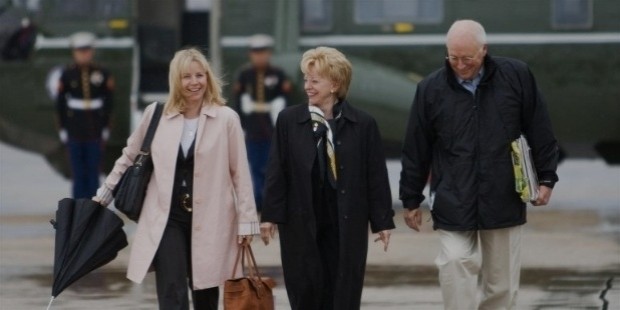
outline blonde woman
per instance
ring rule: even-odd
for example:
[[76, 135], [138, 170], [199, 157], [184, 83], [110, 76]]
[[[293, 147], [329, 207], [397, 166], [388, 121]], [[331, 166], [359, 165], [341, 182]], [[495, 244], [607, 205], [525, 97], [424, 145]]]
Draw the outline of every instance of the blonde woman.
[[[188, 294], [188, 283], [191, 288], [194, 309], [217, 309], [219, 292], [218, 288], [231, 274], [238, 243], [251, 243], [252, 235], [258, 233], [258, 223], [243, 134], [238, 115], [226, 106], [221, 94], [221, 83], [213, 73], [204, 55], [196, 49], [191, 48], [178, 51], [170, 63], [169, 82], [170, 94], [151, 147], [154, 172], [149, 184], [132, 246], [127, 275], [130, 280], [140, 283], [152, 265], [156, 275], [157, 295], [160, 309], [189, 309]], [[104, 205], [109, 204], [113, 198], [111, 193], [123, 173], [138, 154], [145, 133], [154, 111], [154, 104], [145, 109], [143, 120], [135, 132], [130, 136], [121, 156], [94, 199]]]
[[266, 245], [275, 233], [275, 224], [279, 227], [282, 263], [286, 287], [292, 310], [360, 309], [360, 305], [368, 246], [368, 227], [378, 235], [375, 241], [381, 240], [386, 251], [389, 243], [390, 230], [394, 228], [390, 189], [380, 135], [375, 120], [346, 101], [352, 70], [351, 64], [342, 53], [332, 48], [321, 47], [305, 52], [301, 62], [308, 102], [285, 109], [278, 116], [269, 159], [261, 220], [261, 236]]

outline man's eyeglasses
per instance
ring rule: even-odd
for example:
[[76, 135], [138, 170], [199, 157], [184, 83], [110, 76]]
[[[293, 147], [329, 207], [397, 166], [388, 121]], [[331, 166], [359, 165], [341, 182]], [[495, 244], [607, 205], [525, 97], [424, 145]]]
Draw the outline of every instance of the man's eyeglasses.
[[482, 50], [481, 48], [474, 56], [457, 57], [455, 56], [449, 55], [444, 58], [453, 64], [457, 64], [460, 61], [465, 64], [471, 64], [475, 60], [478, 55]]
[[465, 57], [447, 56], [444, 58], [447, 60], [451, 63], [456, 64], [460, 61], [465, 64], [471, 64], [475, 59], [475, 57], [469, 56]]

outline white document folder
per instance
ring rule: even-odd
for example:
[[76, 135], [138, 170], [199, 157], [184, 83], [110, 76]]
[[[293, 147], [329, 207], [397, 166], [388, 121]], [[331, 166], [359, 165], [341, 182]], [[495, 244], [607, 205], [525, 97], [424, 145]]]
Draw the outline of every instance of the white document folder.
[[511, 143], [511, 150], [514, 174], [515, 176], [515, 189], [523, 202], [530, 202], [535, 201], [538, 197], [538, 180], [530, 148], [526, 138], [523, 134]]

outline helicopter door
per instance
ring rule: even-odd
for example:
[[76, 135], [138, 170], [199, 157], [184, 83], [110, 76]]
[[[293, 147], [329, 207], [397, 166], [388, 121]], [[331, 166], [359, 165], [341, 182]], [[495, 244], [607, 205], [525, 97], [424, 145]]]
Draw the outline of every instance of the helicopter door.
[[168, 66], [176, 51], [183, 46], [196, 46], [207, 51], [209, 39], [208, 33], [210, 0], [160, 1], [157, 5], [153, 5], [151, 0], [138, 0], [138, 40], [140, 44], [140, 97], [139, 112], [143, 111], [146, 106], [154, 101], [165, 102], [168, 96]]

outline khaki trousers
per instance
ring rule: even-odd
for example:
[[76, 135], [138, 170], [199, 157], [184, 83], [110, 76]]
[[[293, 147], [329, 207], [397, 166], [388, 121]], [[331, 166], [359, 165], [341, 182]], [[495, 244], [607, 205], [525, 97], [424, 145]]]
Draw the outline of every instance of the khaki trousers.
[[520, 255], [521, 245], [522, 225], [501, 229], [458, 232], [439, 230], [441, 246], [441, 250], [435, 262], [439, 269], [439, 277], [445, 309], [472, 310], [478, 309], [483, 310], [515, 309], [520, 279], [521, 259]]

